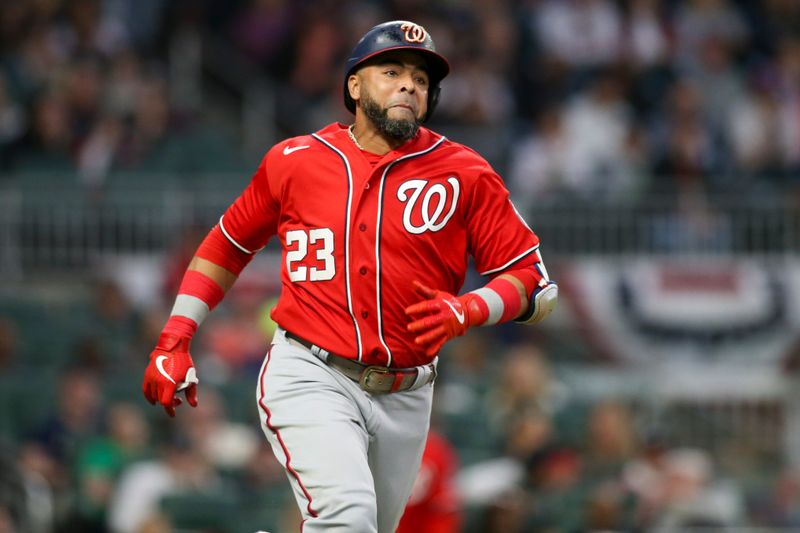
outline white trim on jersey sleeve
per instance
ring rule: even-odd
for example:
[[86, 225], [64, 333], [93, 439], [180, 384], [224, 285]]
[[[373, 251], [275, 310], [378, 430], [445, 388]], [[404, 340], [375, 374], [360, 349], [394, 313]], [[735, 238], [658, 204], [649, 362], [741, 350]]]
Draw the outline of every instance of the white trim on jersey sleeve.
[[503, 265], [499, 267], [482, 272], [479, 273], [483, 276], [499, 272], [505, 269], [509, 266], [532, 252], [533, 252], [539, 249], [539, 243], [533, 247], [520, 254], [507, 262]]
[[221, 215], [219, 222], [219, 226], [224, 236], [237, 248], [241, 251], [248, 254], [253, 255], [251, 254], [257, 253], [247, 249], [241, 245], [229, 235], [224, 226], [223, 221], [224, 215]]

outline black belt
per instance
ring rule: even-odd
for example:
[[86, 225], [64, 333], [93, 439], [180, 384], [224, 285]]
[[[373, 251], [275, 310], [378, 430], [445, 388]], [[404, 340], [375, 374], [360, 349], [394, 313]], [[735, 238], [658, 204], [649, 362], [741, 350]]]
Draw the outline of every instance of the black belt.
[[434, 381], [436, 374], [436, 366], [432, 363], [418, 367], [398, 369], [380, 366], [367, 365], [351, 359], [327, 351], [309, 341], [287, 331], [285, 335], [287, 339], [301, 345], [328, 365], [336, 369], [350, 379], [358, 383], [366, 391], [373, 393], [390, 393], [414, 390]]

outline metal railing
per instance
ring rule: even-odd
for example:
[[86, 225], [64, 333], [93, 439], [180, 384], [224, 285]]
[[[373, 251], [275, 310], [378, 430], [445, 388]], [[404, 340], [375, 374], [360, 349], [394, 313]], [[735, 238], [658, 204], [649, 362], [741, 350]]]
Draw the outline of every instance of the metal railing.
[[[211, 227], [246, 183], [246, 177], [222, 177], [191, 181], [153, 177], [128, 181], [110, 188], [102, 194], [91, 193], [74, 186], [63, 186], [68, 180], [39, 180], [34, 175], [12, 180], [0, 192], [0, 269], [5, 276], [37, 270], [66, 270], [85, 267], [98, 257], [131, 254], [163, 252], [176, 245], [189, 229]], [[590, 205], [566, 202], [538, 205], [522, 213], [543, 241], [548, 257], [563, 257], [615, 255], [725, 256], [733, 254], [785, 255], [800, 252], [800, 211], [787, 202], [777, 200], [768, 205], [754, 205], [745, 198], [727, 198], [716, 201], [714, 209], [699, 213], [678, 211], [667, 202], [654, 199], [632, 204]]]

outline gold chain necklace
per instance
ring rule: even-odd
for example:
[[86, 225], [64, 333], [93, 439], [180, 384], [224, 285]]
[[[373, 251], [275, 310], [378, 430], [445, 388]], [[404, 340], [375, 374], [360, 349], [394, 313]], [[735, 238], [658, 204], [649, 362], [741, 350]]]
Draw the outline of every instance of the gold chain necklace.
[[353, 124], [348, 127], [348, 133], [350, 138], [354, 143], [357, 147], [363, 151], [365, 151], [365, 150], [360, 144], [356, 138], [353, 132], [354, 124]]

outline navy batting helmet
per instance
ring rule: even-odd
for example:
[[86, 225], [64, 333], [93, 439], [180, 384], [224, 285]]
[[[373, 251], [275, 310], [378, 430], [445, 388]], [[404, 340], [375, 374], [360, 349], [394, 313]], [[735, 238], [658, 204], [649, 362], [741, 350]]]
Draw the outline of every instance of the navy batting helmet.
[[424, 121], [430, 117], [438, 101], [440, 90], [439, 83], [448, 74], [450, 69], [449, 64], [444, 57], [436, 52], [434, 42], [426, 30], [420, 25], [407, 21], [390, 21], [376, 26], [369, 30], [357, 43], [346, 62], [345, 66], [344, 87], [344, 102], [348, 110], [355, 114], [355, 103], [349, 93], [347, 80], [365, 61], [385, 52], [396, 50], [411, 50], [420, 52], [426, 61], [429, 83], [427, 112]]

